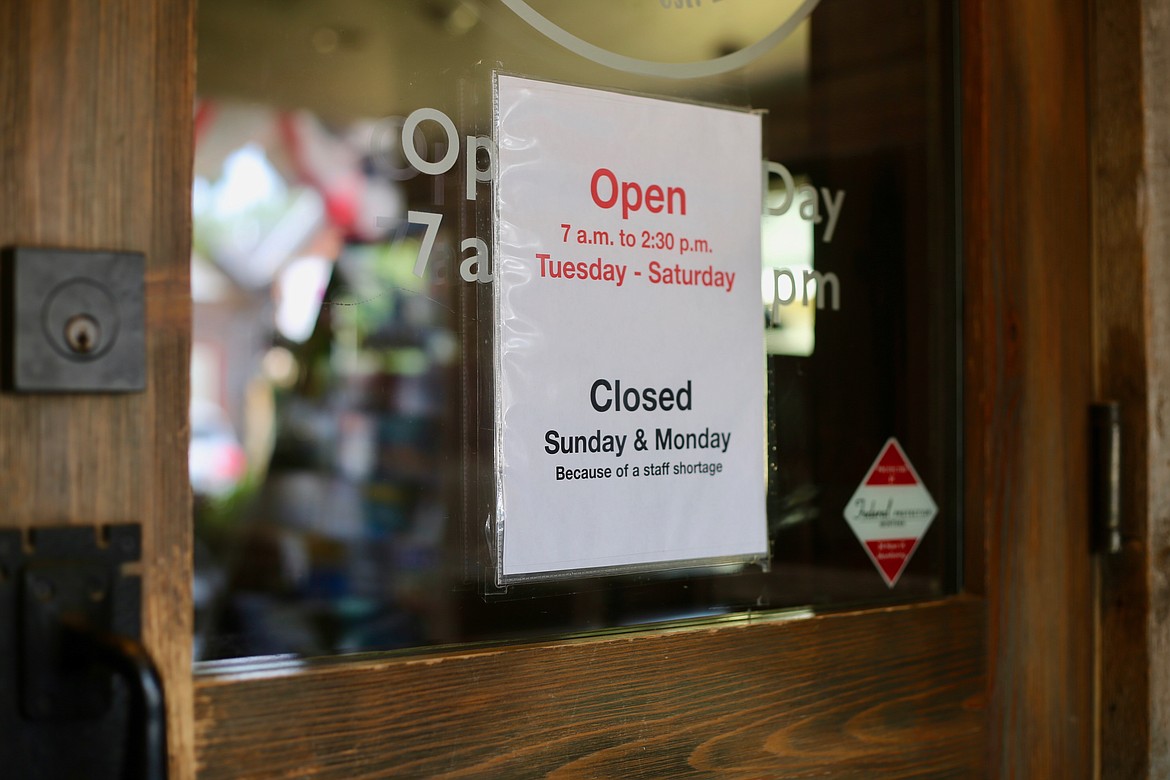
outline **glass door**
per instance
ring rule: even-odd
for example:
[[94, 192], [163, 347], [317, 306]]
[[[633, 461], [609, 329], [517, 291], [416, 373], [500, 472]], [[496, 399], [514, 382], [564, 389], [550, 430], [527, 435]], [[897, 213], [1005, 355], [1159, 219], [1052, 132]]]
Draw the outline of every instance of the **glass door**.
[[[49, 10], [28, 2], [14, 16], [8, 57], [19, 65], [0, 90], [24, 107], [3, 139], [5, 179], [18, 183], [2, 222], [4, 242], [136, 248], [147, 253], [147, 393], [116, 397], [1, 396], [8, 526], [143, 521], [146, 641], [167, 672], [175, 776], [798, 776], [813, 773], [947, 777], [982, 773], [1074, 776], [1090, 765], [1091, 641], [1084, 497], [1076, 489], [1087, 463], [1083, 412], [1089, 397], [1085, 21], [1078, 10], [1025, 13], [988, 3], [203, 2], [196, 17], [69, 10], [71, 25], [49, 24]], [[500, 114], [500, 76], [758, 120], [759, 526], [767, 550], [752, 556], [699, 556], [633, 571], [597, 568], [510, 582], [499, 574], [500, 277], [517, 257], [501, 252], [501, 138], [526, 140]], [[581, 150], [586, 171], [611, 170], [594, 181], [593, 204], [621, 204], [637, 244], [623, 260], [600, 221], [564, 233], [584, 261], [699, 273], [743, 258], [715, 258], [725, 226], [708, 233], [656, 228], [650, 205], [671, 209], [670, 186], [712, 148], [672, 146], [682, 128], [654, 127], [677, 167], [642, 180], [589, 160], [607, 147], [644, 143], [647, 127]], [[669, 465], [696, 466], [648, 497], [708, 496], [698, 465], [726, 462], [670, 454]], [[910, 506], [917, 521], [880, 536], [883, 520]], [[742, 176], [708, 181], [711, 192], [741, 197]], [[650, 508], [630, 517], [667, 528], [672, 514]], [[695, 347], [692, 389], [712, 353]], [[187, 522], [185, 471], [194, 491], [193, 536]], [[583, 456], [564, 469], [604, 468]]]

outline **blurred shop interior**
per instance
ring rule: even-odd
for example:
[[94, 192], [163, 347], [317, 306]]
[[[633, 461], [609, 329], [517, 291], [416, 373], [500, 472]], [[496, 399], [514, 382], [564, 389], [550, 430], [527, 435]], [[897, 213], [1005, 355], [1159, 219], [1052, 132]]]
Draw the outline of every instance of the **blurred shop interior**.
[[[496, 0], [200, 0], [191, 284], [194, 303], [190, 467], [196, 523], [196, 661], [277, 655], [308, 656], [571, 634], [786, 608], [820, 610], [930, 598], [959, 589], [958, 325], [952, 19], [929, 0], [827, 0], [784, 41], [744, 68], [688, 81], [622, 73], [568, 52]], [[491, 135], [493, 72], [765, 111], [763, 158], [784, 163], [798, 185], [846, 190], [849, 211], [830, 240], [796, 208], [761, 218], [761, 329], [767, 364], [769, 566], [715, 567], [497, 588], [483, 524], [491, 494], [491, 288], [460, 278], [461, 240], [474, 234], [491, 246], [491, 187], [465, 199], [462, 156], [449, 175], [423, 175], [406, 165], [401, 143], [404, 117], [430, 106], [452, 118], [461, 135]], [[789, 14], [794, 4], [733, 1], [689, 7], [666, 0], [583, 2], [544, 0], [530, 5], [577, 36], [619, 54], [672, 63], [708, 59], [750, 46]], [[893, 435], [905, 448], [941, 510], [895, 587], [888, 587], [842, 517], [842, 510], [884, 442]], [[412, 209], [445, 216], [422, 276], [414, 273], [425, 231], [407, 217]], [[428, 125], [410, 139], [425, 154], [443, 153], [443, 136]], [[834, 289], [784, 288], [813, 270], [833, 278]]]

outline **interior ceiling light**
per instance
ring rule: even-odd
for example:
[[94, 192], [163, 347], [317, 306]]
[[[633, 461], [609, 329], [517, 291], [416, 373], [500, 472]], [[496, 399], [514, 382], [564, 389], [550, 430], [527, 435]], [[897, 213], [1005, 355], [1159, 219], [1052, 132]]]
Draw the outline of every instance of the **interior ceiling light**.
[[464, 35], [476, 26], [480, 19], [480, 6], [472, 0], [433, 0], [425, 6], [428, 15], [448, 34], [455, 37]]
[[335, 28], [329, 27], [321, 27], [314, 32], [311, 39], [312, 45], [314, 49], [317, 53], [325, 55], [334, 53], [338, 48], [340, 41], [340, 34]]
[[461, 0], [447, 13], [444, 22], [444, 29], [453, 36], [460, 36], [465, 34], [475, 27], [479, 21], [479, 9], [475, 4], [466, 0]]

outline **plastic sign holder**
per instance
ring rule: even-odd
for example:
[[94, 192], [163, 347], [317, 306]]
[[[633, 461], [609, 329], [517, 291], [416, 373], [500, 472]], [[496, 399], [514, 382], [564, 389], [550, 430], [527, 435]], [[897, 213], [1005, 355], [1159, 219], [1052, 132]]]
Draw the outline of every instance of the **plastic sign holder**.
[[496, 584], [751, 561], [767, 563], [768, 549], [765, 514], [765, 391], [763, 317], [760, 301], [761, 118], [748, 112], [603, 91], [497, 74], [495, 116], [498, 153], [495, 220], [497, 269], [494, 290], [498, 494], [494, 522]]

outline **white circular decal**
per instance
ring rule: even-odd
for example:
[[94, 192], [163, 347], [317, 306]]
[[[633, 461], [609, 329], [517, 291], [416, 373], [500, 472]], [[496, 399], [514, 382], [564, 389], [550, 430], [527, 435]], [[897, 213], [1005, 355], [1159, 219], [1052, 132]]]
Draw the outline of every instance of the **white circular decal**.
[[672, 63], [647, 60], [621, 55], [591, 43], [567, 31], [538, 12], [524, 0], [501, 0], [507, 7], [533, 27], [552, 40], [571, 51], [604, 66], [634, 74], [679, 79], [699, 78], [728, 72], [747, 65], [784, 40], [815, 8], [821, 0], [805, 0], [779, 27], [757, 42], [737, 51], [714, 59], [690, 62]]

